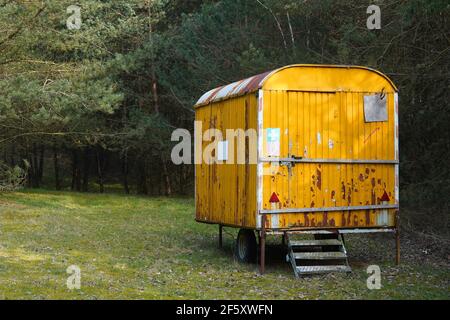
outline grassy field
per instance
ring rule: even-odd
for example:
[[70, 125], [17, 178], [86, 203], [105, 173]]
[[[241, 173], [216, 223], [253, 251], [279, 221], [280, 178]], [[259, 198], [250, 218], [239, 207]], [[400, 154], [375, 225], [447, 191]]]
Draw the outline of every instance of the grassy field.
[[[267, 274], [258, 277], [255, 265], [242, 265], [233, 260], [233, 240], [237, 230], [226, 229], [224, 249], [217, 249], [217, 226], [195, 223], [193, 199], [187, 198], [154, 198], [109, 194], [105, 195], [53, 192], [39, 190], [0, 194], [0, 299], [439, 299], [450, 299], [450, 275], [447, 251], [437, 250], [404, 234], [401, 239], [404, 246], [403, 262], [399, 267], [393, 264], [393, 235], [350, 236], [346, 238], [353, 274], [333, 274], [295, 279], [289, 265], [284, 260], [284, 254], [278, 237], [269, 240]], [[382, 289], [368, 290], [366, 284], [366, 267], [371, 264], [378, 264], [382, 271]], [[66, 285], [67, 276], [66, 270], [72, 264], [81, 268], [81, 289], [69, 290]]]

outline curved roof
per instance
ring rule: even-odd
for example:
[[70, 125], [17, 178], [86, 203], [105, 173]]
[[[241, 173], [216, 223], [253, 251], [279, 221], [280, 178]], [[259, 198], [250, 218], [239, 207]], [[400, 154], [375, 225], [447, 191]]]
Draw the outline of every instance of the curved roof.
[[193, 107], [197, 107], [205, 105], [210, 103], [244, 95], [256, 91], [261, 88], [266, 80], [276, 73], [287, 68], [298, 67], [336, 68], [357, 69], [364, 69], [376, 73], [386, 79], [391, 84], [395, 91], [397, 91], [397, 89], [393, 82], [384, 74], [374, 69], [360, 66], [338, 65], [323, 65], [301, 64], [293, 64], [273, 70], [262, 73], [257, 75], [222, 86], [213, 89], [203, 94]]

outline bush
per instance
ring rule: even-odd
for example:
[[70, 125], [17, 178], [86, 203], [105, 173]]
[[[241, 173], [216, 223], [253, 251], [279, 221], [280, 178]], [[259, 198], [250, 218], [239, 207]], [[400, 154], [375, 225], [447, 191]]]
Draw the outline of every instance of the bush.
[[26, 171], [19, 166], [11, 167], [0, 161], [0, 192], [5, 191], [13, 191], [22, 188], [26, 181]]

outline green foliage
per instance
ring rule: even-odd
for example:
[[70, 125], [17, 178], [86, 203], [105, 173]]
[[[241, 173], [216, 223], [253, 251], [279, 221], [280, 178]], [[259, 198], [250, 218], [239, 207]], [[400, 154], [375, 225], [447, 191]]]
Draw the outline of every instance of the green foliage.
[[389, 75], [400, 89], [400, 142], [402, 206], [414, 207], [447, 213], [449, 208], [450, 171], [446, 162], [450, 155], [448, 95], [449, 82], [448, 1], [376, 1], [381, 9], [381, 30], [366, 29], [367, 5], [356, 0], [286, 1], [271, 0], [151, 1], [128, 0], [106, 1], [85, 0], [80, 3], [82, 23], [80, 30], [68, 30], [66, 26], [66, 9], [73, 1], [58, 1], [23, 2], [3, 1], [0, 5], [0, 104], [0, 142], [7, 149], [15, 144], [15, 153], [21, 156], [28, 154], [33, 143], [62, 146], [70, 150], [88, 146], [112, 151], [155, 166], [158, 156], [161, 165], [170, 155], [170, 132], [177, 127], [192, 129], [193, 115], [191, 107], [204, 92], [214, 87], [292, 63], [353, 64], [373, 67]]

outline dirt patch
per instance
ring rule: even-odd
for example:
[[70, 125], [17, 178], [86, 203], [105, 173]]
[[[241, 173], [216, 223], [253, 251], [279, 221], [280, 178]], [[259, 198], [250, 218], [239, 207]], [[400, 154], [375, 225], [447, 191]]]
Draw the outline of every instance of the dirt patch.
[[[450, 240], [435, 235], [423, 234], [414, 231], [402, 229], [400, 235], [401, 262], [411, 263], [416, 265], [419, 264], [433, 265], [446, 268], [450, 267]], [[347, 235], [348, 244], [347, 248], [352, 263], [363, 264], [378, 261], [390, 260], [395, 261], [395, 242], [393, 234], [369, 234], [365, 235]]]
[[11, 202], [0, 199], [0, 211], [2, 207], [5, 208], [23, 209], [27, 208], [26, 207], [26, 206], [13, 202]]

